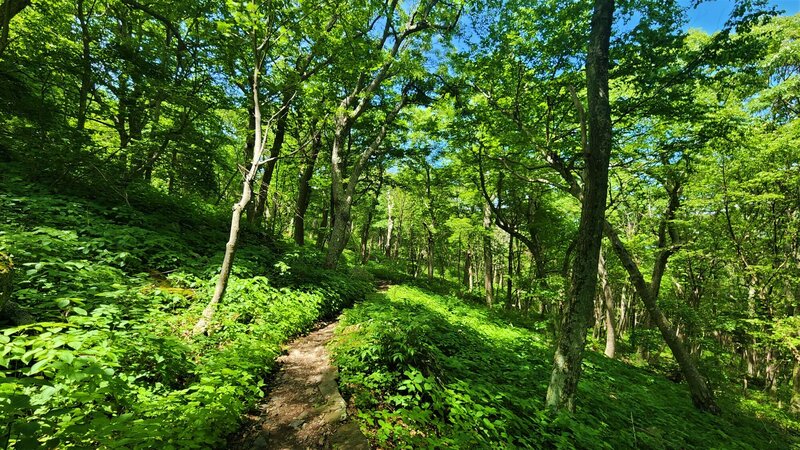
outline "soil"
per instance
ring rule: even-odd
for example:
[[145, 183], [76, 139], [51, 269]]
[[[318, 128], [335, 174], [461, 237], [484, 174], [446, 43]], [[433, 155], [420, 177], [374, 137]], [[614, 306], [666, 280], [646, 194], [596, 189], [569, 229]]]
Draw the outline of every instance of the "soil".
[[281, 367], [271, 387], [266, 403], [259, 405], [256, 412], [249, 416], [242, 432], [229, 447], [233, 449], [267, 449], [271, 450], [296, 449], [339, 449], [366, 450], [370, 448], [367, 438], [362, 434], [357, 424], [347, 421], [347, 405], [339, 392], [337, 383], [338, 371], [331, 363], [326, 345], [332, 339], [336, 322], [326, 325], [307, 335], [296, 339], [288, 345], [287, 353], [278, 359]]

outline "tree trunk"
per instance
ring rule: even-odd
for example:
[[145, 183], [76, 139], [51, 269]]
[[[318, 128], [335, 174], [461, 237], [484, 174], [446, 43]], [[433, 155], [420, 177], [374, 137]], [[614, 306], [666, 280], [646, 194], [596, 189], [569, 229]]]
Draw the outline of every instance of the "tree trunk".
[[514, 251], [513, 253], [514, 240], [513, 235], [509, 235], [508, 257], [507, 264], [507, 280], [506, 295], [507, 309], [511, 309], [512, 305], [513, 287], [512, 278], [514, 262]]
[[349, 131], [354, 119], [348, 114], [342, 114], [335, 120], [336, 128], [331, 153], [331, 183], [334, 208], [334, 222], [324, 266], [329, 269], [335, 268], [349, 238], [351, 211], [356, 186], [360, 176], [372, 156], [377, 152], [388, 132], [389, 127], [406, 104], [407, 99], [404, 95], [386, 116], [380, 129], [367, 149], [362, 152], [348, 174], [348, 181], [345, 182], [342, 151], [345, 140], [349, 135]]
[[387, 191], [387, 228], [385, 246], [385, 254], [388, 259], [392, 256], [392, 244], [393, 220], [392, 212], [393, 204], [392, 200], [391, 191]]
[[492, 223], [491, 218], [491, 212], [489, 204], [484, 202], [483, 211], [483, 224], [484, 228], [483, 245], [484, 267], [484, 284], [485, 298], [487, 306], [491, 308], [494, 300], [493, 285], [493, 267], [492, 246], [491, 227]]
[[434, 275], [434, 236], [432, 231], [430, 227], [426, 226], [426, 232], [427, 240], [426, 244], [427, 262], [427, 274], [429, 279], [432, 279]]
[[[250, 167], [243, 181], [243, 188], [241, 198], [233, 207], [229, 237], [226, 248], [220, 274], [211, 300], [204, 310], [201, 317], [193, 328], [193, 335], [205, 333], [214, 314], [217, 305], [224, 296], [231, 270], [236, 249], [242, 212], [251, 200], [253, 183], [259, 168], [259, 164], [263, 150], [263, 142], [261, 138], [261, 116], [258, 87], [259, 68], [258, 64], [254, 70], [252, 89], [255, 122], [254, 147]], [[261, 60], [257, 56], [256, 61]], [[256, 49], [255, 54], [259, 53]]]
[[278, 117], [269, 156], [264, 166], [262, 177], [254, 203], [253, 214], [247, 218], [250, 224], [258, 223], [262, 218], [264, 213], [270, 186], [278, 159], [285, 139], [288, 119], [288, 111], [289, 105], [293, 97], [292, 93], [287, 91], [283, 96], [281, 106], [282, 112]]
[[299, 245], [304, 245], [305, 225], [305, 217], [311, 198], [311, 190], [310, 181], [313, 175], [317, 158], [321, 148], [321, 133], [319, 132], [313, 137], [311, 154], [305, 166], [300, 174], [298, 186], [298, 194], [297, 198], [295, 216], [293, 224], [293, 237], [295, 242]]
[[472, 253], [471, 249], [467, 248], [465, 252], [465, 256], [463, 277], [463, 281], [464, 285], [468, 287], [471, 293], [472, 289]]
[[379, 201], [384, 179], [383, 174], [383, 168], [380, 168], [379, 181], [374, 197], [369, 205], [367, 217], [364, 223], [360, 234], [361, 236], [361, 264], [364, 265], [368, 262], [369, 256], [369, 232], [371, 228], [375, 209], [377, 208]]
[[13, 289], [13, 261], [6, 255], [0, 252], [0, 323], [4, 322], [8, 322], [15, 325], [20, 325], [29, 324], [34, 322], [34, 317], [16, 303], [11, 300]]
[[83, 131], [86, 123], [89, 95], [91, 88], [91, 77], [92, 73], [90, 49], [90, 39], [88, 19], [84, 0], [77, 0], [77, 14], [81, 32], [81, 42], [82, 46], [81, 61], [81, 84], [79, 94], [79, 100], [77, 120], [77, 131]]
[[716, 414], [721, 411], [716, 404], [713, 394], [706, 382], [667, 319], [661, 311], [657, 304], [657, 298], [653, 294], [653, 289], [647, 285], [637, 265], [622, 243], [614, 229], [606, 221], [605, 232], [610, 241], [615, 252], [628, 273], [635, 290], [645, 305], [650, 319], [654, 321], [675, 358], [688, 385], [693, 403], [698, 409]]
[[11, 299], [13, 279], [13, 263], [10, 257], [0, 252], [0, 311], [4, 311], [6, 305]]
[[590, 325], [597, 281], [597, 274], [604, 222], [608, 181], [608, 168], [612, 142], [612, 130], [608, 83], [609, 47], [615, 0], [595, 0], [586, 66], [588, 108], [588, 144], [584, 149], [585, 168], [584, 173], [585, 184], [570, 291], [564, 309], [555, 352], [553, 369], [545, 400], [549, 408], [574, 411], [576, 396], [587, 332]]
[[615, 312], [613, 294], [608, 279], [608, 274], [606, 268], [606, 261], [601, 251], [598, 267], [605, 313], [606, 343], [604, 354], [608, 357], [613, 359], [615, 357], [616, 347]]
[[25, 8], [31, 4], [31, 0], [5, 0], [0, 7], [0, 55], [3, 54], [9, 42], [10, 21]]
[[800, 352], [796, 350], [793, 351], [794, 361], [792, 376], [792, 388], [791, 405], [791, 409], [794, 414], [800, 414]]

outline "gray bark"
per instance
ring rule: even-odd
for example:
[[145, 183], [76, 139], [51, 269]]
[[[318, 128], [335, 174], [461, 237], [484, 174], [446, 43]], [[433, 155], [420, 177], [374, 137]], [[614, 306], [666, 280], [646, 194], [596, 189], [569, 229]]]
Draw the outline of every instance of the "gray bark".
[[613, 359], [615, 357], [616, 347], [615, 311], [613, 296], [610, 285], [608, 281], [608, 276], [605, 259], [601, 251], [598, 267], [600, 278], [604, 310], [604, 314], [606, 333], [606, 344], [604, 354], [608, 357]]
[[493, 264], [491, 228], [492, 223], [491, 218], [491, 210], [488, 202], [485, 202], [483, 208], [483, 225], [484, 229], [483, 244], [484, 268], [484, 287], [485, 299], [487, 306], [491, 308], [494, 302], [493, 281]]
[[[605, 222], [605, 233], [611, 242], [613, 249], [628, 273], [635, 290], [642, 300], [647, 310], [650, 319], [654, 321], [680, 367], [682, 373], [687, 382], [693, 403], [698, 409], [716, 414], [720, 412], [711, 390], [678, 336], [666, 317], [657, 305], [657, 287], [656, 282], [660, 283], [659, 273], [663, 274], [664, 268], [654, 268], [654, 276], [649, 287], [633, 258], [624, 246], [616, 232], [610, 224]], [[666, 264], [665, 258], [662, 263]]]
[[595, 0], [586, 65], [588, 106], [588, 143], [584, 149], [585, 168], [584, 173], [585, 186], [583, 192], [581, 216], [569, 295], [565, 304], [557, 341], [552, 374], [547, 392], [546, 403], [551, 409], [573, 411], [588, 327], [591, 322], [605, 212], [608, 181], [608, 168], [612, 142], [612, 129], [608, 81], [609, 47], [615, 0]]
[[[205, 333], [213, 317], [217, 304], [223, 299], [228, 282], [236, 250], [242, 213], [251, 200], [253, 183], [259, 168], [265, 142], [262, 138], [261, 115], [258, 87], [259, 73], [259, 66], [254, 69], [252, 89], [255, 125], [253, 154], [249, 169], [244, 178], [243, 183], [242, 194], [239, 201], [233, 206], [229, 236], [220, 273], [213, 296], [202, 313], [201, 317], [193, 328], [193, 335]], [[256, 62], [261, 58], [256, 57]], [[259, 55], [257, 49], [255, 54]]]

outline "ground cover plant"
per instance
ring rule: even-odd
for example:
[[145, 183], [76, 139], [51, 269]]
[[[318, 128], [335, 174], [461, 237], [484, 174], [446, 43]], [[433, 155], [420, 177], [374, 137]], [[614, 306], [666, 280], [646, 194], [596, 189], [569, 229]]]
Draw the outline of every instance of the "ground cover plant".
[[792, 448], [800, 443], [800, 427], [787, 416], [773, 410], [771, 420], [759, 419], [767, 409], [732, 397], [720, 399], [728, 412], [719, 417], [697, 412], [684, 388], [659, 373], [639, 369], [592, 352], [586, 357], [577, 413], [573, 416], [552, 417], [542, 402], [549, 378], [551, 344], [540, 321], [526, 320], [453, 297], [438, 295], [414, 286], [392, 286], [387, 293], [371, 294], [367, 300], [344, 313], [332, 348], [341, 373], [340, 383], [358, 411], [359, 420], [377, 448], [716, 448], [765, 449]]
[[397, 289], [345, 314], [352, 342], [339, 345], [344, 378], [374, 444], [384, 446], [743, 448], [795, 446], [800, 408], [800, 4], [795, 0], [313, 0], [0, 0], [0, 443], [13, 448], [125, 447], [202, 448], [221, 446], [265, 387], [282, 342], [360, 298], [374, 279]]
[[263, 395], [262, 387], [285, 340], [307, 329], [321, 317], [330, 316], [363, 295], [372, 285], [341, 273], [315, 271], [307, 256], [289, 246], [282, 248], [246, 241], [241, 251], [248, 261], [238, 266], [211, 333], [193, 338], [188, 333], [202, 306], [197, 297], [207, 296], [221, 257], [218, 246], [210, 245], [224, 233], [209, 216], [210, 227], [190, 228], [204, 221], [189, 219], [181, 231], [171, 229], [168, 219], [140, 212], [125, 205], [111, 206], [68, 196], [54, 195], [13, 176], [2, 176], [0, 194], [0, 207], [5, 213], [0, 224], [0, 252], [10, 255], [16, 268], [13, 301], [23, 304], [36, 321], [26, 325], [6, 327], [0, 333], [0, 424], [3, 448], [206, 448], [220, 444], [239, 425], [241, 414]]

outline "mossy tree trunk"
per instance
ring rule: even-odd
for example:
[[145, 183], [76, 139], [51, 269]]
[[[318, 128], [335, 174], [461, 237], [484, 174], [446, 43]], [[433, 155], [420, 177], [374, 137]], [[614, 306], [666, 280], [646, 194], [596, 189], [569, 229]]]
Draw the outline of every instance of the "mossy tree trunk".
[[[592, 316], [605, 214], [608, 179], [608, 168], [612, 143], [612, 128], [609, 98], [609, 47], [614, 8], [614, 0], [595, 0], [594, 5], [586, 67], [588, 106], [588, 143], [583, 132], [585, 169], [581, 216], [579, 227], [569, 295], [565, 304], [557, 341], [551, 378], [546, 397], [546, 406], [558, 410], [574, 410], [576, 396], [587, 332]], [[581, 106], [578, 111], [583, 116]]]

